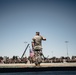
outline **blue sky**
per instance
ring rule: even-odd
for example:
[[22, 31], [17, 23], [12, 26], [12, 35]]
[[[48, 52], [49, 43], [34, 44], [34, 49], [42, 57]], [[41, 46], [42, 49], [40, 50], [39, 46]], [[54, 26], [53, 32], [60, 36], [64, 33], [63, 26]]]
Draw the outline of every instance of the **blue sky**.
[[[6, 56], [13, 57], [11, 56], [16, 55], [20, 57], [21, 57], [22, 54], [27, 44], [23, 43], [26, 41], [30, 44], [31, 47], [31, 43], [33, 37], [34, 37], [36, 31], [39, 31], [41, 35], [45, 37], [47, 40], [42, 42], [43, 48], [43, 52], [46, 57], [49, 55], [49, 57], [56, 56], [56, 57], [67, 56], [67, 52], [66, 45], [65, 41], [69, 41], [68, 44], [68, 53], [70, 57], [74, 55], [76, 55], [76, 1], [74, 0], [0, 0], [0, 56]], [[28, 56], [29, 54], [29, 49], [28, 47], [26, 54], [24, 55]]]

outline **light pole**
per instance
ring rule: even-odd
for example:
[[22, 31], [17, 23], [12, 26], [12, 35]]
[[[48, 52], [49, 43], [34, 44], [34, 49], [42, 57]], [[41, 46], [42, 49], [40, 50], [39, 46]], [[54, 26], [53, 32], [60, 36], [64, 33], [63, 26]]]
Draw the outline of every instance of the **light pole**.
[[25, 44], [26, 47], [26, 43], [27, 43], [26, 41], [24, 42]]
[[68, 53], [68, 42], [70, 41], [65, 41], [66, 45], [67, 53], [67, 58], [69, 54]]

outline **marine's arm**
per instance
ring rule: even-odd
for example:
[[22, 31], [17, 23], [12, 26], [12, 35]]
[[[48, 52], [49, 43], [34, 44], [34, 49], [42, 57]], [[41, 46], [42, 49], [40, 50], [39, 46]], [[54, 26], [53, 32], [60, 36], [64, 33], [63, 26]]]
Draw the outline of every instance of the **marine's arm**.
[[34, 42], [32, 42], [32, 50], [34, 47]]
[[35, 45], [34, 41], [34, 37], [32, 40], [32, 49], [33, 49]]
[[47, 38], [43, 37], [43, 40], [46, 41], [46, 39]]
[[42, 36], [41, 35], [42, 40], [46, 41], [46, 38]]

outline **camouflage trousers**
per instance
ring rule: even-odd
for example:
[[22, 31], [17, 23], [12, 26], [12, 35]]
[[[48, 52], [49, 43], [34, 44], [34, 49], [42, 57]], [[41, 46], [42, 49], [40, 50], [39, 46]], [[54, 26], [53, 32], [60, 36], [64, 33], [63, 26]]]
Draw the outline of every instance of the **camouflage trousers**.
[[37, 62], [42, 62], [42, 50], [34, 50], [35, 60]]

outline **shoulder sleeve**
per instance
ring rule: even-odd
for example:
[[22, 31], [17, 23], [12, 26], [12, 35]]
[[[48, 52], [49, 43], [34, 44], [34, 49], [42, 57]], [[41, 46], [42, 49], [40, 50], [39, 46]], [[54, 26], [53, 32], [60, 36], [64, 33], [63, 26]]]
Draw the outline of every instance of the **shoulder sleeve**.
[[42, 40], [44, 39], [42, 38], [44, 37], [40, 36]]
[[35, 40], [36, 39], [32, 38], [32, 42], [35, 42]]

